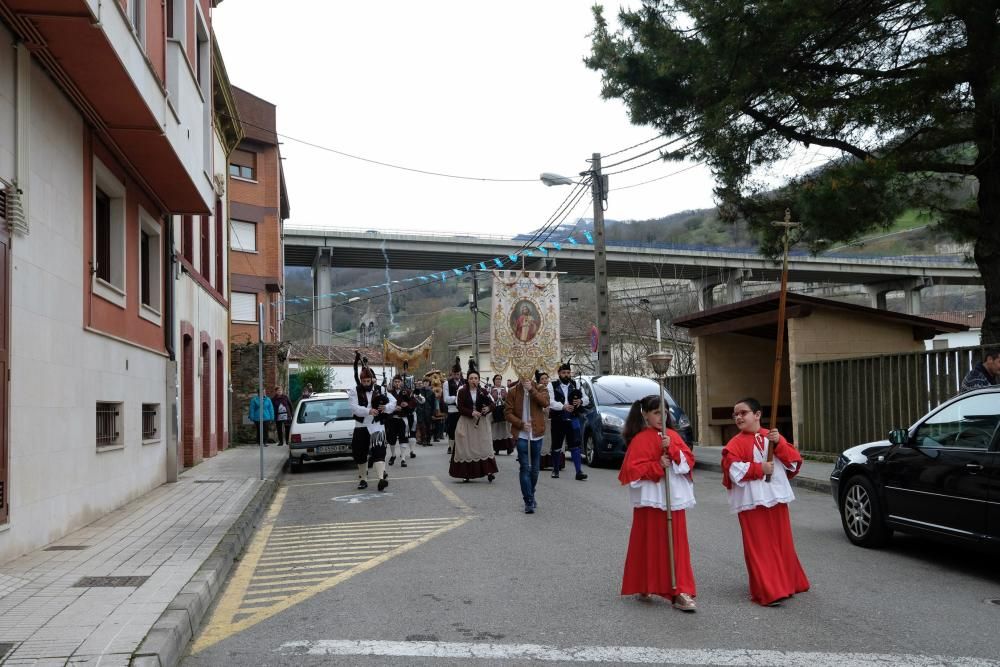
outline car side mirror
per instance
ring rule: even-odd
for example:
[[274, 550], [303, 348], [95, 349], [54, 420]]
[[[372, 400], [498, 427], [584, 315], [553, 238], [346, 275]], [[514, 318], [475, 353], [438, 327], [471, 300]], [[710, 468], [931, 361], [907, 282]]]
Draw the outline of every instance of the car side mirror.
[[889, 436], [888, 438], [891, 444], [896, 445], [906, 445], [909, 441], [909, 432], [905, 429], [894, 429], [889, 432]]

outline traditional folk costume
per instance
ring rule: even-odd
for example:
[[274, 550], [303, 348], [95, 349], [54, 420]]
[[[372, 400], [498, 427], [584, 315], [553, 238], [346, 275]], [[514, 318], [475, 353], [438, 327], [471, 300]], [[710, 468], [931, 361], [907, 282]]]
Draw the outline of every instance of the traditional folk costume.
[[751, 599], [761, 605], [767, 605], [797, 593], [807, 591], [810, 584], [796, 554], [787, 506], [795, 497], [788, 479], [800, 472], [803, 460], [799, 452], [782, 437], [774, 450], [774, 469], [770, 483], [765, 481], [762, 465], [766, 460], [768, 429], [761, 428], [757, 434], [741, 433], [732, 438], [724, 448], [722, 457], [723, 483], [728, 491], [731, 512], [738, 514], [742, 532], [745, 560], [749, 578]]
[[406, 467], [407, 449], [409, 449], [409, 458], [416, 458], [415, 450], [416, 440], [411, 427], [417, 403], [414, 393], [404, 385], [398, 390], [393, 389], [389, 392], [396, 404], [397, 408], [387, 420], [386, 427], [387, 440], [390, 447], [390, 454], [389, 465], [393, 465], [396, 459], [396, 447], [398, 443], [400, 449], [401, 467]]
[[373, 407], [385, 406], [384, 414], [391, 414], [395, 409], [395, 399], [389, 394], [382, 393], [377, 385], [366, 388], [359, 384], [348, 392], [350, 406], [355, 422], [355, 426], [352, 437], [352, 455], [359, 472], [359, 489], [367, 488], [367, 468], [374, 468], [380, 492], [388, 485], [387, 476], [385, 470], [386, 446], [386, 437], [384, 423], [385, 415], [371, 415], [369, 411]]
[[459, 419], [459, 411], [456, 403], [458, 391], [464, 384], [450, 377], [443, 385], [443, 399], [446, 406], [447, 414], [445, 422], [445, 428], [449, 443], [449, 451], [453, 451], [455, 445], [456, 429]]
[[589, 400], [572, 378], [565, 384], [558, 378], [549, 384], [551, 430], [552, 438], [550, 458], [552, 469], [552, 477], [559, 478], [559, 471], [564, 467], [563, 446], [569, 451], [575, 467], [577, 479], [586, 479], [587, 475], [582, 472], [582, 426], [579, 416], [575, 410], [571, 412], [567, 410], [575, 398], [581, 398], [581, 407], [589, 406]]
[[648, 426], [629, 442], [618, 480], [629, 487], [629, 497], [633, 508], [633, 519], [624, 571], [621, 595], [640, 594], [658, 595], [672, 601], [675, 595], [686, 593], [692, 597], [697, 595], [691, 562], [686, 522], [686, 509], [695, 505], [692, 474], [695, 461], [693, 453], [676, 432], [668, 428], [667, 436], [670, 440], [668, 452], [671, 462], [669, 474], [674, 547], [676, 588], [671, 588], [671, 574], [667, 535], [666, 490], [661, 459], [662, 452], [661, 434]]
[[508, 393], [507, 386], [493, 386], [489, 387], [489, 394], [495, 408], [492, 414], [491, 425], [493, 449], [495, 454], [505, 450], [508, 456], [512, 453], [514, 446], [509, 424], [504, 417], [503, 409]]
[[449, 476], [466, 480], [488, 476], [490, 482], [498, 471], [492, 444], [491, 414], [478, 417], [472, 415], [472, 411], [492, 410], [493, 405], [488, 393], [481, 387], [473, 391], [466, 385], [457, 391], [456, 404], [460, 415], [455, 433], [455, 443], [452, 449], [449, 471]]

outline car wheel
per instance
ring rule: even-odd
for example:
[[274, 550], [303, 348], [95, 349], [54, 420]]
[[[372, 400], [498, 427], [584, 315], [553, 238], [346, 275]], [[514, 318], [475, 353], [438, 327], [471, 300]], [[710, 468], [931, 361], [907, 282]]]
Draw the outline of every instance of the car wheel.
[[289, 457], [289, 469], [292, 474], [297, 474], [301, 472], [302, 468], [302, 459]]
[[841, 496], [840, 509], [844, 531], [850, 541], [859, 546], [871, 548], [883, 546], [891, 535], [891, 531], [885, 526], [878, 497], [870, 480], [863, 476], [859, 475], [849, 479]]
[[585, 461], [589, 467], [598, 467], [600, 462], [600, 458], [597, 453], [591, 433], [589, 431], [584, 434], [583, 445], [583, 450]]

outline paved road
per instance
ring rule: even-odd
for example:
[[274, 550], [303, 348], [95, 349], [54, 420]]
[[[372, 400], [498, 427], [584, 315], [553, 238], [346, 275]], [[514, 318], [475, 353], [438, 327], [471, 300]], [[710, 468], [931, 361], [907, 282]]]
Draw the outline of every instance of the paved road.
[[994, 558], [900, 536], [886, 550], [870, 551], [851, 546], [843, 535], [831, 498], [801, 489], [791, 510], [798, 551], [814, 588], [778, 608], [761, 608], [749, 602], [737, 520], [728, 514], [718, 473], [697, 472], [698, 506], [688, 513], [700, 612], [687, 616], [664, 605], [617, 596], [631, 515], [613, 469], [590, 470], [590, 480], [540, 478], [537, 515], [522, 514], [514, 457], [499, 456], [499, 479], [462, 484], [448, 478], [445, 448], [421, 448], [408, 468], [390, 467], [391, 483], [385, 494], [356, 492], [350, 462], [317, 463], [299, 475], [287, 475], [268, 516], [183, 664], [192, 667], [228, 665], [410, 665], [453, 664], [476, 657], [476, 664], [523, 664], [537, 659], [553, 663], [798, 664], [990, 664], [1000, 653], [1000, 606], [985, 600], [1000, 597], [1000, 571]]

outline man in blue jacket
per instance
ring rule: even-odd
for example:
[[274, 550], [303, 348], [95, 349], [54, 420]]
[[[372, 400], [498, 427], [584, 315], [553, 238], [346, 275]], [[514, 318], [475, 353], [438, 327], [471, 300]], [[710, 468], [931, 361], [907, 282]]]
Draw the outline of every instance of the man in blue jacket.
[[986, 388], [997, 385], [1000, 378], [1000, 350], [985, 351], [983, 361], [975, 365], [969, 372], [964, 379], [961, 386], [960, 393], [964, 393], [971, 390]]
[[258, 437], [263, 434], [264, 445], [267, 446], [267, 441], [269, 433], [269, 423], [274, 420], [274, 410], [272, 400], [266, 395], [264, 395], [263, 402], [263, 410], [262, 410], [259, 396], [255, 394], [250, 400], [249, 416], [250, 420], [256, 424], [258, 428]]

